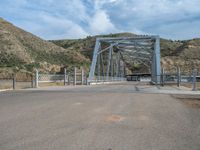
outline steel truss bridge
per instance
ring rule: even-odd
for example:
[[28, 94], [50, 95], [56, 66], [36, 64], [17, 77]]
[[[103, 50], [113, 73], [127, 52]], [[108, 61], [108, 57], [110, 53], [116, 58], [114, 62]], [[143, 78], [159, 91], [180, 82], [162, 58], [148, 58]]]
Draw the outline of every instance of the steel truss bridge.
[[92, 63], [90, 67], [90, 71], [88, 81], [88, 83], [106, 81], [120, 80], [124, 80], [126, 73], [127, 64], [134, 63], [142, 64], [148, 67], [149, 68], [149, 72], [151, 75], [151, 82], [154, 83], [159, 84], [160, 82], [160, 40], [159, 36], [139, 36], [135, 37], [131, 37], [111, 38], [97, 38], [94, 50], [93, 55]]

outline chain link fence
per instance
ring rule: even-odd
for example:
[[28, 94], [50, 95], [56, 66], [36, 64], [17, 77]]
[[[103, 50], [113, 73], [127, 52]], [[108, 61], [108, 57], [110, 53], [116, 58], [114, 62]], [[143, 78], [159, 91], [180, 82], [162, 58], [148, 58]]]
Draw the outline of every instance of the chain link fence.
[[34, 82], [33, 84], [34, 78], [33, 74], [29, 73], [16, 72], [18, 73], [10, 74], [0, 74], [0, 89], [16, 89], [33, 88], [34, 86]]
[[65, 68], [63, 74], [41, 74], [40, 72], [36, 71], [35, 78], [35, 85], [36, 87], [41, 86], [50, 85], [72, 85], [70, 84], [77, 85], [86, 85], [87, 83], [87, 77], [85, 73], [84, 69], [78, 69], [75, 67], [73, 71], [67, 71]]
[[68, 70], [64, 69], [64, 72], [59, 74], [54, 74], [38, 72], [36, 69], [36, 72], [30, 73], [25, 72], [25, 73], [20, 72], [14, 73], [0, 73], [0, 89], [17, 89], [32, 88], [46, 86], [56, 86], [61, 85], [59, 86], [68, 85], [86, 85], [87, 83], [87, 75], [84, 70], [85, 69], [79, 69], [76, 67], [72, 70]]
[[189, 87], [193, 89], [192, 90], [196, 91], [197, 90], [200, 88], [200, 70], [194, 69], [190, 69], [192, 70], [188, 72], [184, 71], [181, 71], [181, 68], [177, 67], [175, 71], [173, 70], [174, 71], [167, 70], [166, 72], [163, 68], [162, 70], [160, 78], [160, 83], [162, 86], [169, 85], [177, 85], [178, 87], [183, 86]]

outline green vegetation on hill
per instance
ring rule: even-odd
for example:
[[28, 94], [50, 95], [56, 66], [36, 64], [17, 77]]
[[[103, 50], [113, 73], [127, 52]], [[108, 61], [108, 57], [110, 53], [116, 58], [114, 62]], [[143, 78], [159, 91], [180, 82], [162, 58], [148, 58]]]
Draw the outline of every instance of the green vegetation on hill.
[[89, 60], [87, 59], [81, 54], [75, 51], [65, 49], [50, 42], [44, 40], [38, 37], [19, 28], [18, 28], [2, 19], [0, 19], [0, 64], [1, 68], [4, 67], [15, 67], [31, 71], [32, 70], [37, 67], [41, 69], [41, 71], [59, 71], [61, 66], [88, 66], [89, 64]]
[[[35, 68], [39, 68], [42, 72], [59, 72], [62, 67], [84, 66], [88, 70], [93, 55], [93, 51], [95, 43], [97, 37], [134, 37], [138, 35], [130, 33], [122, 33], [105, 35], [89, 36], [83, 39], [71, 40], [64, 39], [62, 40], [56, 40], [46, 41], [11, 24], [4, 20], [0, 18], [0, 70], [6, 70], [5, 68], [10, 67], [7, 70], [14, 70], [21, 69], [29, 71], [33, 71]], [[181, 67], [183, 71], [188, 71], [194, 67], [200, 70], [200, 39], [195, 39], [183, 41], [174, 41], [165, 39], [161, 39], [161, 63], [163, 67], [169, 70], [177, 65]], [[147, 69], [140, 65], [134, 64], [132, 68], [134, 68], [138, 70], [143, 69]], [[132, 70], [131, 68], [128, 69]]]

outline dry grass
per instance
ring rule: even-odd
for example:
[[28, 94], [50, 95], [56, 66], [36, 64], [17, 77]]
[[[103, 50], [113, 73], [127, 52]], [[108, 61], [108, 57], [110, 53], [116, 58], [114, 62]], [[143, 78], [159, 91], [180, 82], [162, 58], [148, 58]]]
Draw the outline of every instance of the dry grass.
[[[5, 80], [7, 81], [0, 81], [0, 89], [13, 89], [13, 81], [9, 80]], [[15, 89], [22, 89], [31, 88], [32, 87], [32, 83], [30, 82], [16, 82]]]
[[180, 100], [187, 106], [192, 108], [196, 108], [200, 109], [200, 95], [172, 95], [172, 97], [173, 97]]
[[39, 83], [39, 87], [43, 87], [52, 86], [63, 86], [65, 84], [62, 82], [51, 82], [47, 83]]
[[[186, 87], [188, 88], [191, 88], [192, 90], [192, 85], [193, 87], [192, 83], [184, 83], [180, 85]], [[197, 85], [198, 90], [200, 90], [200, 82], [198, 82]]]

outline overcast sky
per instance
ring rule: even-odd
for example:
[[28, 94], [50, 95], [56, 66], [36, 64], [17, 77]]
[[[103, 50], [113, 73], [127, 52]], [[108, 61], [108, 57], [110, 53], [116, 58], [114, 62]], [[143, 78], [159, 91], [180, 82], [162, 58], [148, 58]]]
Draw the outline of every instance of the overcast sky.
[[0, 17], [1, 17], [11, 22], [15, 25], [45, 39], [51, 39], [82, 38], [90, 35], [105, 34], [123, 32], [130, 32], [138, 34], [146, 34], [159, 35], [162, 37], [170, 39], [188, 39], [198, 37], [200, 37], [200, 0], [0, 0]]

